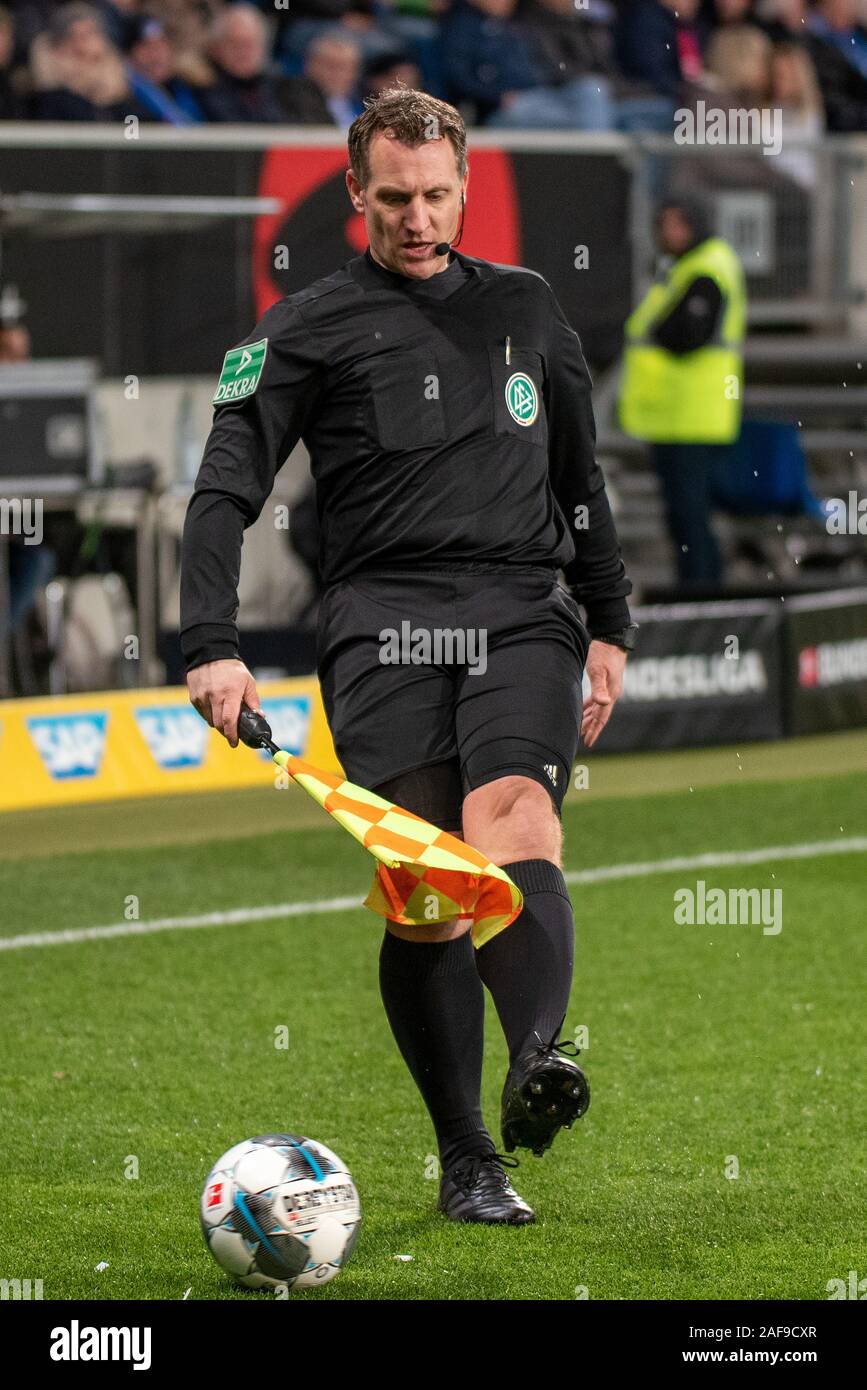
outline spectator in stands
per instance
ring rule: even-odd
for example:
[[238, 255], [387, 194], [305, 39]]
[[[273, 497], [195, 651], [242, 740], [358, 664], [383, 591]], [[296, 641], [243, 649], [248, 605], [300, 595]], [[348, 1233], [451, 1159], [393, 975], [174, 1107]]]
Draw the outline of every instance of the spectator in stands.
[[418, 90], [422, 89], [422, 76], [419, 68], [409, 52], [386, 52], [370, 60], [365, 64], [361, 84], [362, 100], [380, 95], [390, 88], [397, 86]]
[[810, 150], [791, 148], [795, 141], [819, 137], [824, 129], [824, 113], [814, 69], [804, 44], [791, 42], [775, 45], [767, 32], [753, 24], [734, 25], [715, 31], [707, 50], [707, 69], [720, 82], [721, 91], [714, 99], [716, 104], [728, 102], [743, 108], [769, 107], [772, 113], [779, 113], [782, 148], [773, 156], [773, 172], [789, 177], [807, 189], [815, 186], [817, 175], [816, 157]]
[[771, 105], [782, 112], [782, 151], [774, 158], [774, 167], [807, 189], [815, 187], [818, 179], [817, 155], [807, 149], [790, 148], [796, 140], [817, 140], [825, 131], [824, 109], [814, 67], [806, 47], [796, 43], [782, 43], [774, 46], [771, 62]]
[[833, 131], [848, 132], [867, 130], [867, 30], [857, 22], [858, 10], [857, 0], [819, 0], [808, 21], [810, 55], [815, 66], [826, 109], [828, 128]]
[[[464, 108], [471, 102], [478, 123], [484, 124], [498, 114], [505, 123], [511, 107], [519, 104], [522, 111], [529, 105], [520, 98], [543, 84], [541, 74], [532, 60], [524, 31], [512, 18], [516, 0], [455, 0], [442, 23], [442, 41], [444, 57], [444, 76], [450, 103]], [[528, 110], [527, 121], [532, 124], [547, 124], [546, 119], [532, 120]]]
[[383, 51], [394, 50], [395, 40], [378, 21], [382, 8], [378, 0], [292, 0], [290, 17], [280, 32], [277, 44], [277, 55], [285, 71], [290, 74], [302, 71], [306, 52], [311, 42], [335, 28], [347, 31], [349, 37], [354, 38], [360, 51], [362, 64]]
[[281, 31], [278, 43], [278, 54], [290, 72], [300, 72], [307, 46], [313, 39], [342, 21], [354, 4], [354, 0], [293, 0], [286, 23]]
[[340, 27], [348, 30], [359, 46], [362, 63], [383, 52], [394, 50], [394, 40], [386, 31], [380, 21], [380, 17], [387, 12], [387, 6], [380, 0], [353, 0], [341, 18]]
[[771, 64], [773, 49], [772, 41], [764, 31], [752, 24], [733, 24], [714, 32], [706, 51], [706, 65], [708, 73], [718, 79], [721, 96], [730, 100], [734, 104], [750, 107], [763, 104], [769, 99], [771, 87]]
[[671, 132], [674, 104], [667, 98], [661, 97], [647, 84], [631, 82], [620, 73], [614, 58], [614, 8], [605, 0], [589, 0], [578, 10], [573, 0], [522, 0], [516, 12], [534, 46], [546, 85], [559, 88], [568, 83], [579, 90], [583, 109], [572, 124], [582, 129], [653, 130]]
[[348, 0], [336, 0], [331, 14], [310, 14], [305, 0], [300, 0], [300, 4], [291, 6], [289, 10], [278, 16], [278, 29], [274, 47], [275, 59], [287, 75], [299, 75], [303, 72], [304, 56], [307, 45], [322, 32], [339, 24], [343, 14], [348, 6]]
[[7, 120], [22, 119], [25, 113], [23, 103], [19, 97], [14, 84], [12, 68], [15, 49], [15, 30], [12, 16], [8, 9], [0, 6], [0, 119]]
[[[452, 0], [391, 0], [390, 8], [381, 7], [378, 16], [379, 27], [390, 40], [391, 49], [405, 49], [420, 69], [421, 79], [417, 84], [409, 84], [444, 100], [446, 90], [444, 78], [440, 20], [450, 7]], [[372, 61], [369, 55], [366, 61]]]
[[618, 76], [613, 54], [613, 12], [604, 0], [593, 0], [577, 11], [572, 0], [523, 0], [516, 13], [520, 22], [524, 25], [545, 86], [572, 90], [576, 119], [572, 123], [576, 128], [608, 130], [615, 127], [615, 86]]
[[741, 353], [746, 323], [746, 295], [743, 272], [733, 249], [722, 239], [712, 236], [706, 207], [695, 199], [670, 199], [659, 210], [656, 229], [659, 248], [668, 261], [662, 274], [627, 321], [625, 358], [620, 400], [620, 419], [626, 433], [649, 442], [665, 504], [668, 529], [675, 551], [678, 576], [682, 586], [719, 584], [722, 577], [721, 555], [710, 525], [713, 476], [740, 431], [743, 370]]
[[6, 6], [11, 10], [14, 23], [14, 38], [15, 42], [13, 64], [26, 64], [31, 44], [36, 36], [47, 28], [56, 6], [52, 0], [5, 0]]
[[818, 0], [808, 21], [808, 28], [811, 34], [842, 55], [848, 64], [854, 68], [867, 80], [867, 31], [859, 21], [859, 0]]
[[301, 74], [282, 77], [279, 81], [280, 100], [286, 122], [293, 124], [334, 126], [335, 122], [322, 91], [308, 74]]
[[606, 49], [605, 21], [598, 15], [596, 21], [564, 19], [564, 0], [543, 0], [531, 10], [528, 23], [514, 17], [517, 0], [457, 0], [443, 22], [444, 69], [450, 101], [458, 105], [473, 102], [478, 122], [493, 127], [581, 129], [613, 129], [616, 122], [611, 86], [605, 70], [613, 76], [614, 68]]
[[[11, 0], [16, 16], [16, 27], [22, 47], [21, 57], [25, 57], [37, 35], [47, 30], [60, 6], [57, 0]], [[91, 5], [99, 14], [106, 37], [115, 48], [120, 49], [126, 45], [129, 24], [137, 17], [141, 0], [88, 0]]]
[[755, 21], [767, 32], [774, 42], [799, 42], [805, 40], [807, 35], [808, 0], [756, 0]]
[[34, 85], [32, 113], [36, 119], [53, 120], [103, 121], [122, 120], [130, 116], [149, 121], [150, 113], [134, 96], [130, 88], [121, 56], [107, 36], [101, 14], [94, 6], [84, 3], [65, 4], [56, 12], [46, 33], [37, 36], [31, 47], [31, 68]]
[[90, 0], [101, 13], [104, 28], [109, 40], [117, 49], [122, 50], [126, 47], [132, 27], [135, 23], [140, 9], [140, 0]]
[[613, 55], [613, 11], [600, 0], [595, 0], [576, 11], [574, 0], [522, 0], [516, 12], [517, 19], [526, 27], [547, 83], [554, 84], [583, 80], [588, 88], [588, 100], [591, 91], [604, 92], [604, 117], [599, 128], [612, 128], [613, 116], [611, 109], [612, 87], [618, 75]]
[[754, 17], [754, 0], [708, 0], [702, 11], [703, 18], [708, 28], [715, 30], [751, 23]]
[[198, 99], [207, 119], [214, 122], [261, 123], [282, 123], [286, 119], [280, 96], [278, 80], [268, 69], [269, 34], [265, 19], [255, 6], [243, 3], [229, 6], [218, 13], [211, 34], [209, 53], [216, 75], [212, 85], [201, 90]]
[[687, 84], [701, 83], [704, 77], [703, 53], [707, 37], [707, 26], [698, 16], [699, 0], [627, 0], [620, 14], [616, 35], [616, 49], [618, 60], [625, 75], [631, 79], [649, 83], [655, 91], [676, 100], [682, 99]]
[[333, 123], [346, 130], [363, 110], [358, 91], [361, 69], [361, 55], [359, 46], [353, 38], [335, 29], [321, 34], [310, 43], [305, 57], [304, 75], [312, 81], [321, 93]]
[[175, 56], [162, 22], [154, 17], [140, 16], [128, 30], [127, 75], [132, 90], [140, 102], [152, 112], [152, 119], [178, 126], [194, 124], [204, 120], [204, 115], [193, 89], [177, 75]]
[[148, 10], [161, 20], [172, 48], [177, 76], [195, 89], [213, 83], [215, 75], [207, 55], [207, 51], [214, 22], [223, 5], [222, 0], [157, 0], [148, 0]]
[[308, 45], [302, 74], [282, 77], [279, 83], [280, 97], [286, 122], [302, 124], [320, 124], [347, 128], [363, 108], [359, 99], [360, 49], [348, 30], [336, 25], [326, 29]]

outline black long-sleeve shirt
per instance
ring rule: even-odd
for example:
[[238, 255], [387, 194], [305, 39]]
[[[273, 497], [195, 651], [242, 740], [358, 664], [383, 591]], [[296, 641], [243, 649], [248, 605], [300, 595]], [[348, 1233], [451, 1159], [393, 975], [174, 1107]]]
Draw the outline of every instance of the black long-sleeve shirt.
[[[267, 342], [261, 376], [254, 382], [261, 346], [254, 352], [252, 368], [235, 354], [220, 378], [245, 382], [235, 397], [223, 386], [184, 527], [181, 588], [181, 641], [187, 668], [238, 653], [237, 592], [243, 531], [261, 514], [277, 472], [301, 437], [309, 451], [321, 529], [320, 568], [326, 586], [361, 570], [428, 569], [475, 570], [546, 564], [562, 568], [574, 595], [585, 607], [590, 635], [602, 635], [628, 624], [631, 584], [625, 572], [601, 472], [596, 461], [590, 378], [577, 336], [567, 322], [548, 283], [535, 272], [452, 253], [452, 265], [429, 281], [415, 281], [381, 267], [368, 252], [271, 307], [245, 341], [246, 346]], [[446, 295], [438, 292], [457, 272], [462, 281]]]
[[666, 317], [658, 322], [653, 331], [653, 338], [662, 347], [676, 355], [680, 355], [695, 351], [713, 339], [723, 308], [723, 295], [714, 280], [706, 276], [698, 276], [687, 288]]

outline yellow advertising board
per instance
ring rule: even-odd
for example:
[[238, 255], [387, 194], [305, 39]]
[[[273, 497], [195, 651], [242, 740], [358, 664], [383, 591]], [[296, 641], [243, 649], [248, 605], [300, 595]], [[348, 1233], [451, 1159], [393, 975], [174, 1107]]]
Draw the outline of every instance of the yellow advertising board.
[[[234, 750], [190, 706], [185, 686], [154, 689], [0, 701], [0, 811], [177, 793], [261, 786], [273, 769], [269, 755], [240, 746]], [[312, 677], [265, 683], [258, 689], [276, 744], [325, 770], [340, 772], [324, 713], [318, 681]]]

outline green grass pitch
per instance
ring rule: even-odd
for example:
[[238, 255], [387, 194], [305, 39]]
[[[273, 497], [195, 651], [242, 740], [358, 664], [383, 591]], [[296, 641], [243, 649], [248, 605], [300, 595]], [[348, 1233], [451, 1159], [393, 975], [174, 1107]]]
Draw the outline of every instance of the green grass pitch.
[[[364, 1217], [361, 1239], [344, 1273], [328, 1287], [296, 1298], [375, 1299], [605, 1299], [825, 1299], [828, 1280], [867, 1274], [863, 1156], [866, 1093], [864, 852], [849, 852], [671, 871], [571, 886], [577, 924], [576, 974], [564, 1037], [589, 1027], [584, 1064], [594, 1093], [589, 1113], [540, 1160], [525, 1152], [511, 1179], [538, 1212], [535, 1227], [454, 1226], [436, 1213], [430, 1123], [389, 1032], [376, 985], [381, 922], [364, 909], [0, 952], [3, 1026], [0, 1053], [0, 1278], [42, 1278], [45, 1298], [236, 1299], [268, 1297], [235, 1289], [205, 1250], [198, 1226], [198, 1194], [212, 1162], [234, 1142], [257, 1133], [287, 1129], [319, 1138], [346, 1159], [361, 1193]], [[4, 936], [117, 923], [134, 894], [143, 920], [366, 893], [373, 861], [297, 789], [260, 792], [6, 816], [0, 831], [0, 901]], [[564, 814], [566, 871], [720, 851], [735, 852], [867, 836], [867, 733], [778, 745], [592, 761], [589, 790], [571, 793]], [[677, 926], [673, 893], [701, 878], [711, 887], [781, 888], [784, 926], [775, 937], [755, 925]], [[495, 1140], [507, 1050], [489, 999], [483, 1107]], [[289, 1028], [291, 1048], [274, 1048], [278, 1026]]]

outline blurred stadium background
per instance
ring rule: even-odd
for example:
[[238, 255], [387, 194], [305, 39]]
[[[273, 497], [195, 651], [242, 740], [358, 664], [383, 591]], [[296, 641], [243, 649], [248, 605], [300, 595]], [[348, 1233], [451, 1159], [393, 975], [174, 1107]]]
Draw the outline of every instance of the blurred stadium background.
[[[336, 1297], [438, 1297], [448, 1267], [452, 1297], [563, 1297], [587, 1283], [596, 1297], [824, 1297], [825, 1282], [866, 1259], [850, 1165], [865, 1076], [859, 1030], [867, 762], [867, 442], [867, 32], [866, 0], [392, 0], [318, 0], [232, 5], [206, 0], [93, 1], [7, 0], [0, 10], [0, 875], [6, 1039], [28, 1042], [4, 1067], [8, 1235], [1, 1274], [54, 1272], [54, 1296], [220, 1296], [228, 1292], [198, 1247], [191, 1204], [214, 1156], [244, 1134], [289, 1128], [316, 1134], [347, 1159], [374, 1215]], [[456, 103], [469, 124], [471, 180], [461, 251], [543, 273], [579, 334], [594, 375], [598, 443], [642, 629], [618, 711], [566, 802], [567, 857], [584, 945], [572, 1023], [603, 1039], [587, 1060], [600, 1097], [571, 1148], [530, 1172], [527, 1197], [544, 1197], [563, 1229], [539, 1226], [539, 1264], [478, 1269], [479, 1231], [456, 1243], [421, 1221], [417, 1181], [431, 1138], [378, 1006], [371, 921], [361, 909], [323, 919], [322, 902], [366, 891], [365, 867], [299, 791], [276, 797], [267, 761], [227, 747], [186, 704], [177, 632], [179, 541], [222, 358], [272, 302], [363, 251], [367, 240], [343, 188], [346, 131], [365, 98], [399, 80]], [[744, 266], [749, 300], [743, 433], [714, 503], [723, 582], [682, 586], [648, 449], [621, 432], [616, 407], [625, 321], [654, 275], [653, 209], [661, 198], [699, 193]], [[245, 538], [239, 626], [278, 741], [326, 767], [334, 763], [312, 672], [318, 592], [315, 523], [302, 444], [284, 465], [271, 506]], [[720, 884], [786, 885], [787, 925], [778, 943], [737, 927], [672, 938], [671, 889], [704, 862]], [[703, 102], [782, 113], [783, 151], [675, 143], [674, 111]], [[121, 1168], [126, 1153], [140, 1154], [148, 1202], [135, 1205]], [[495, 1107], [504, 1057], [491, 1025], [485, 1100]], [[738, 1151], [751, 1175], [735, 1199], [718, 1156]], [[280, 1022], [298, 1038], [291, 1074], [269, 1039]], [[846, 503], [847, 526], [829, 526], [829, 498]], [[412, 1241], [420, 1264], [382, 1264]]]

